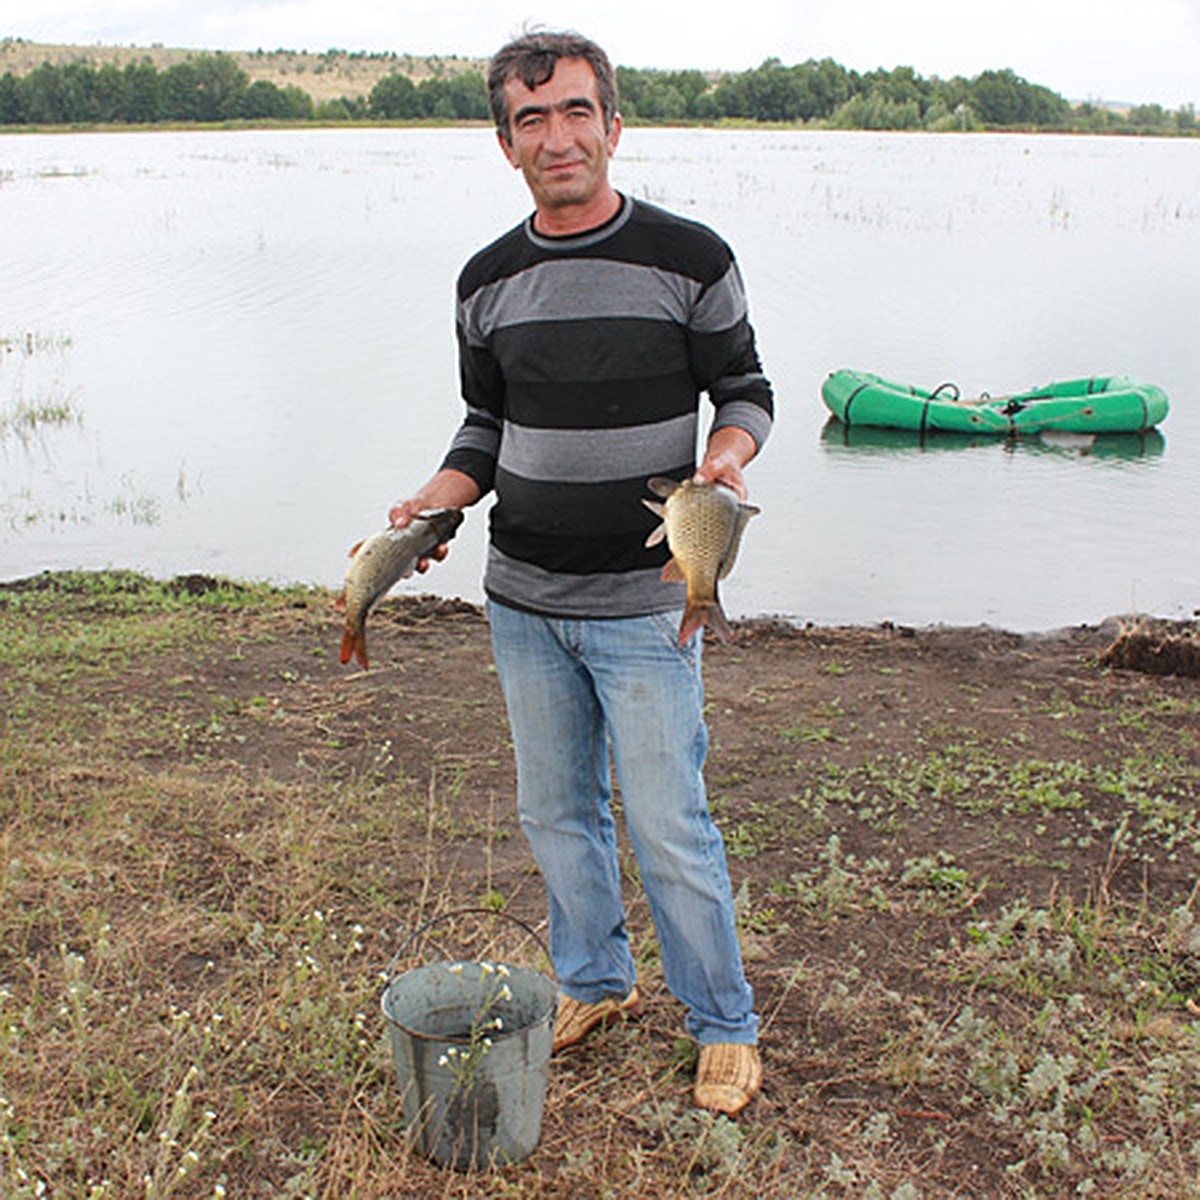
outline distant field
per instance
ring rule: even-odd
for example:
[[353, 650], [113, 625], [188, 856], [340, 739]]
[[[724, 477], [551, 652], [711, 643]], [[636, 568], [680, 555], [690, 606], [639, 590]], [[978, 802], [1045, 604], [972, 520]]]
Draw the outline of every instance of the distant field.
[[[251, 81], [264, 80], [279, 87], [296, 86], [318, 101], [368, 95], [376, 83], [387, 75], [402, 73], [418, 81], [434, 75], [450, 75], [469, 70], [482, 70], [483, 61], [456, 57], [421, 57], [398, 53], [369, 53], [332, 50], [321, 53], [258, 50], [254, 51], [222, 51], [244, 71]], [[0, 40], [0, 76], [10, 72], [20, 78], [45, 63], [60, 65], [79, 62], [96, 68], [111, 63], [118, 67], [149, 60], [159, 71], [214, 51], [199, 49], [95, 45], [91, 46], [46, 44], [7, 39]]]

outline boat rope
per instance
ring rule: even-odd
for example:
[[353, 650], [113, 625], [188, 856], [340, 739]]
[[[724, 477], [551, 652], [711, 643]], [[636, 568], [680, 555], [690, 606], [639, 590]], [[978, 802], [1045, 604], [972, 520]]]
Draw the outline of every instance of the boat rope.
[[951, 402], [957, 403], [960, 399], [961, 393], [956, 383], [948, 381], [940, 384], [926, 397], [922, 409], [919, 430], [922, 436], [926, 433], [929, 414], [931, 405], [940, 399], [944, 391]]
[[[1042, 418], [1034, 432], [1038, 432], [1075, 419], [1081, 416], [1089, 416], [1094, 415], [1094, 409], [1089, 405], [1084, 404], [1072, 411], [1062, 413], [1055, 417]], [[1013, 419], [1017, 412], [1031, 404], [1043, 401], [1056, 399], [1053, 395], [1035, 398], [1019, 406], [1010, 416], [1006, 406], [1005, 414], [1009, 416], [1010, 432], [1014, 435], [1020, 435], [1022, 431], [1017, 428]]]

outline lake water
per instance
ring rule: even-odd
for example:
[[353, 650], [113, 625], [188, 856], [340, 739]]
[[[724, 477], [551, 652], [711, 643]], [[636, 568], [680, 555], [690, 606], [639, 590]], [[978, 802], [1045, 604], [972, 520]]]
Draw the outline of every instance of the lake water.
[[[778, 392], [777, 432], [749, 479], [761, 508], [723, 595], [731, 616], [778, 614], [819, 624], [888, 621], [1046, 629], [1133, 611], [1185, 618], [1200, 607], [1200, 143], [1178, 140], [631, 129], [625, 132], [613, 170], [621, 189], [714, 225], [735, 247], [745, 275], [765, 366]], [[383, 524], [389, 504], [424, 482], [459, 421], [452, 323], [453, 278], [468, 254], [526, 215], [528, 195], [485, 129], [0, 135], [0, 580], [61, 568], [133, 567], [159, 576], [197, 572], [336, 586], [350, 545]], [[827, 372], [846, 365], [929, 387], [953, 379], [966, 394], [1023, 390], [1056, 379], [1117, 372], [1160, 384], [1173, 402], [1159, 435], [1089, 445], [928, 442], [830, 427], [818, 391]], [[472, 512], [446, 563], [401, 587], [478, 599], [486, 520], [483, 507]]]

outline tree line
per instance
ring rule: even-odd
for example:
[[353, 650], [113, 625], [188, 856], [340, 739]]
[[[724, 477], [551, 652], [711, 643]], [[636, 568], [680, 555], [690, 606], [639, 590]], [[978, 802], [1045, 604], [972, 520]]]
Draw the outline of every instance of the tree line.
[[[1194, 106], [1169, 111], [1156, 104], [1136, 106], [1124, 114], [1093, 102], [1075, 106], [1047, 87], [1026, 81], [1009, 69], [985, 71], [972, 78], [923, 78], [909, 66], [858, 73], [828, 58], [789, 66], [774, 58], [751, 70], [711, 77], [698, 70], [617, 69], [622, 111], [627, 119], [648, 123], [710, 123], [722, 120], [776, 123], [820, 123], [828, 127], [885, 130], [975, 130], [991, 128], [1063, 129], [1090, 132], [1196, 133]], [[484, 78], [474, 70], [433, 76], [418, 83], [399, 71], [380, 80], [366, 97], [347, 97], [317, 103], [301, 88], [251, 80], [230, 56], [214, 52], [159, 70], [149, 60], [120, 67], [46, 63], [21, 77], [9, 72], [0, 78], [0, 125], [131, 124], [282, 120], [487, 120], [489, 113]]]
[[649, 121], [710, 121], [726, 119], [766, 122], [819, 122], [829, 127], [886, 130], [975, 130], [989, 128], [1031, 128], [1105, 132], [1193, 133], [1197, 127], [1193, 105], [1171, 112], [1156, 104], [1135, 106], [1126, 114], [1093, 102], [1075, 106], [1045, 86], [1030, 83], [1009, 69], [984, 71], [973, 78], [924, 78], [906, 66], [860, 73], [827, 58], [789, 66], [770, 58], [759, 67], [710, 82], [703, 72], [617, 69], [622, 110], [627, 117]]
[[368, 98], [350, 97], [317, 103], [298, 86], [280, 87], [264, 79], [252, 82], [231, 56], [214, 52], [159, 70], [149, 60], [124, 66], [46, 63], [19, 78], [10, 72], [0, 77], [0, 125], [131, 124], [248, 121], [364, 120], [374, 118], [486, 119], [489, 113], [483, 78], [474, 72], [429, 78], [418, 84], [400, 73], [381, 80]]

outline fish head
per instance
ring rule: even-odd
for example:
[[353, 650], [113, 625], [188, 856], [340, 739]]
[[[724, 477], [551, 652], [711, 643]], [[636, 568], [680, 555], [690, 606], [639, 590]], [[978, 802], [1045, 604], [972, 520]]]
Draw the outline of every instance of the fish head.
[[432, 530], [438, 537], [440, 542], [448, 541], [454, 537], [464, 518], [463, 510], [456, 508], [442, 508], [421, 513], [418, 517], [428, 522]]

